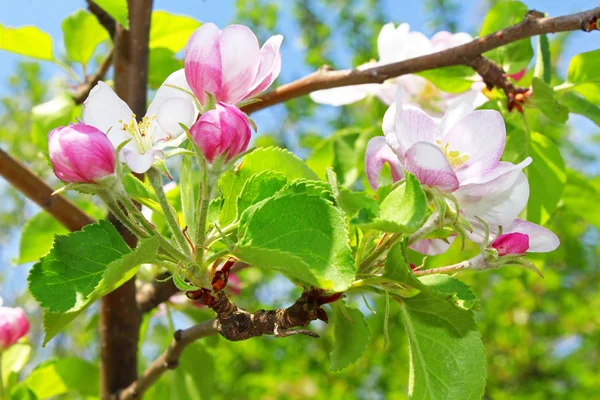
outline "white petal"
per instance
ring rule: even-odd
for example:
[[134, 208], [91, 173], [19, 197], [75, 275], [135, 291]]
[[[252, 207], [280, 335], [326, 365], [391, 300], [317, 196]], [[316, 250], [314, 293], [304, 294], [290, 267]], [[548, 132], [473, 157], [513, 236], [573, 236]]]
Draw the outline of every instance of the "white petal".
[[455, 239], [454, 235], [453, 237], [449, 237], [445, 240], [439, 239], [428, 239], [420, 240], [411, 245], [410, 248], [422, 254], [433, 256], [445, 253], [449, 248], [452, 244]]
[[450, 130], [454, 126], [467, 115], [474, 111], [474, 102], [477, 92], [473, 91], [467, 91], [467, 92], [450, 101], [448, 108], [443, 117], [440, 124], [440, 129], [442, 136], [446, 135]]
[[378, 43], [379, 62], [384, 63], [389, 63], [402, 60], [399, 57], [402, 51], [401, 50], [404, 44], [410, 28], [408, 24], [404, 23], [395, 28], [393, 23], [388, 23], [383, 26], [379, 34], [377, 43]]
[[370, 93], [374, 92], [374, 85], [370, 84], [364, 85], [348, 86], [329, 89], [321, 90], [310, 93], [311, 99], [317, 103], [338, 106], [350, 104], [363, 99]]
[[459, 189], [455, 194], [461, 209], [467, 217], [479, 217], [491, 225], [506, 225], [513, 221], [526, 205], [529, 197], [529, 185], [526, 176], [521, 172], [514, 184], [508, 190], [492, 195], [479, 197], [475, 197], [462, 194]]
[[91, 91], [84, 104], [82, 119], [88, 125], [94, 126], [101, 131], [108, 134], [112, 144], [116, 147], [130, 137], [121, 130], [122, 125], [129, 122], [133, 118], [133, 113], [128, 105], [122, 100], [117, 95], [106, 83], [100, 81]]
[[486, 173], [473, 176], [467, 175], [460, 172], [464, 171], [468, 172], [468, 169], [457, 172], [457, 175], [461, 184], [459, 191], [470, 196], [483, 196], [501, 192], [511, 187], [520, 175], [521, 171], [532, 162], [531, 157], [527, 157], [524, 161], [516, 165], [506, 162], [500, 162], [496, 168]]
[[422, 184], [439, 188], [444, 191], [449, 192], [455, 191], [459, 186], [459, 182], [446, 157], [442, 151], [436, 146], [430, 143], [424, 142], [418, 142], [409, 149], [405, 154], [404, 162], [405, 168], [416, 176]]
[[[198, 111], [195, 106], [195, 101], [194, 103], [191, 89], [187, 82], [184, 69], [181, 69], [170, 74], [157, 91], [151, 103], [148, 108], [146, 115], [150, 117], [158, 114], [158, 110], [167, 99], [178, 98], [183, 100], [189, 102], [196, 112], [197, 114]], [[184, 90], [176, 89], [180, 88]], [[191, 124], [186, 126], [191, 126]]]
[[435, 120], [422, 110], [412, 105], [404, 105], [398, 109], [398, 102], [396, 106], [395, 123], [395, 129], [402, 151], [404, 152], [415, 144], [419, 142], [435, 143], [437, 126]]
[[152, 166], [155, 156], [163, 153], [160, 150], [152, 149], [142, 154], [136, 151], [127, 148], [123, 150], [123, 160], [129, 167], [133, 172], [138, 174], [145, 173]]
[[465, 116], [456, 123], [442, 139], [442, 143], [445, 147], [447, 143], [449, 150], [467, 154], [470, 158], [459, 168], [464, 169], [468, 168], [472, 169], [471, 174], [482, 173], [488, 172], [497, 166], [503, 152], [506, 140], [506, 130], [504, 121], [500, 113], [494, 110], [478, 110], [470, 113]]
[[182, 135], [185, 137], [185, 130], [179, 125], [182, 124], [188, 127], [191, 127], [195, 121], [197, 114], [193, 104], [189, 99], [177, 98], [171, 98], [164, 101], [158, 109], [156, 116], [157, 117], [156, 121], [161, 129], [161, 134], [159, 135], [156, 129], [154, 133], [154, 138], [155, 142], [161, 139], [165, 139], [168, 141], [175, 139]]
[[526, 252], [549, 252], [554, 250], [559, 246], [560, 242], [557, 236], [551, 231], [539, 225], [520, 219], [515, 219], [512, 223], [504, 227], [503, 233], [511, 233], [516, 232], [526, 234], [529, 236], [529, 248]]
[[378, 188], [381, 171], [385, 163], [389, 163], [391, 170], [394, 181], [401, 180], [404, 176], [402, 165], [398, 157], [387, 144], [385, 138], [381, 136], [373, 137], [368, 143], [365, 158], [365, 170], [371, 187], [375, 190]]

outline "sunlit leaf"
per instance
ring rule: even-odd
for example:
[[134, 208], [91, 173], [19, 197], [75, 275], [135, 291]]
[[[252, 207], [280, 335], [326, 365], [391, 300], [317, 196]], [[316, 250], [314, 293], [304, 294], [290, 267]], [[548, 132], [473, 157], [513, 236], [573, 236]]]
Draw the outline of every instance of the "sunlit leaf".
[[53, 49], [53, 44], [51, 36], [47, 33], [34, 26], [25, 26], [17, 28], [6, 27], [0, 24], [0, 50], [4, 50], [38, 59], [51, 61], [54, 60]]

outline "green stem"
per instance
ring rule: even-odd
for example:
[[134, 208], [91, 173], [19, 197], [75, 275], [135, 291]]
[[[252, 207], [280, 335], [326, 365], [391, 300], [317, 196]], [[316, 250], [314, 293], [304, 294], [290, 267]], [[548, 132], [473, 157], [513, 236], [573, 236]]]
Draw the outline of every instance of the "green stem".
[[0, 351], [0, 399], [4, 399], [6, 397], [4, 396], [5, 392], [4, 383], [2, 377], [2, 356], [3, 352], [1, 348]]
[[430, 216], [425, 222], [421, 228], [411, 235], [408, 241], [408, 245], [411, 245], [420, 240], [424, 238], [432, 232], [438, 228], [439, 220], [439, 212], [435, 211]]
[[190, 248], [185, 238], [177, 221], [177, 217], [169, 204], [163, 189], [162, 177], [159, 171], [156, 168], [152, 168], [146, 172], [157, 199], [162, 209], [167, 223], [179, 247], [185, 254], [190, 255]]
[[175, 327], [173, 321], [171, 310], [171, 308], [168, 301], [164, 303], [166, 311], [168, 324], [170, 331], [171, 335], [174, 335], [175, 333]]
[[377, 248], [366, 258], [361, 262], [360, 267], [358, 272], [361, 273], [369, 270], [374, 266], [373, 264], [383, 255], [388, 251], [391, 246], [395, 241], [401, 237], [401, 234], [396, 233], [389, 236], [388, 239]]
[[568, 82], [565, 82], [561, 84], [554, 87], [554, 91], [556, 92], [560, 92], [572, 89], [573, 88], [577, 85], [576, 84]]
[[140, 238], [146, 238], [151, 235], [145, 231], [139, 226], [135, 222], [131, 221], [121, 208], [117, 200], [112, 195], [107, 192], [98, 192], [97, 195], [107, 206], [110, 212], [129, 230], [134, 234]]

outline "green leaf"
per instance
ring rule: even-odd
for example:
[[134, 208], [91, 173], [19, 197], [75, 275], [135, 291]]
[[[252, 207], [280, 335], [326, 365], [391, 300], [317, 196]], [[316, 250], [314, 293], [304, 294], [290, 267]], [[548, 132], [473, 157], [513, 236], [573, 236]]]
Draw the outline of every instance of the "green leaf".
[[19, 248], [19, 255], [16, 262], [20, 264], [36, 261], [46, 254], [51, 249], [53, 241], [55, 235], [66, 235], [70, 231], [66, 228], [53, 217], [45, 211], [41, 211], [25, 222], [22, 230]]
[[30, 375], [23, 380], [22, 384], [28, 387], [40, 399], [45, 399], [69, 393], [77, 393], [82, 396], [89, 396], [94, 397], [98, 396], [99, 390], [99, 385], [98, 378], [99, 374], [97, 366], [87, 361], [73, 357], [66, 357], [45, 362], [32, 371]]
[[68, 125], [79, 114], [80, 108], [75, 106], [74, 98], [67, 94], [62, 94], [46, 102], [35, 106], [31, 109], [32, 115], [32, 129], [31, 134], [33, 143], [43, 152], [47, 152], [47, 140], [48, 132], [56, 127]]
[[183, 68], [183, 61], [177, 58], [174, 52], [167, 48], [158, 47], [150, 49], [149, 62], [148, 83], [153, 88], [158, 88], [166, 79], [170, 74], [182, 68]]
[[565, 163], [558, 148], [549, 138], [536, 132], [533, 132], [530, 139], [530, 145], [529, 154], [533, 160], [532, 164], [527, 168], [527, 174], [529, 181], [531, 194], [527, 206], [527, 220], [539, 224], [544, 224], [556, 208], [562, 196], [566, 181]]
[[283, 187], [279, 192], [280, 195], [287, 194], [307, 194], [317, 196], [329, 201], [333, 203], [335, 200], [331, 191], [331, 187], [326, 182], [320, 181], [301, 179], [296, 179]]
[[[206, 346], [201, 343], [197, 342], [186, 347], [173, 374], [173, 379], [172, 390], [169, 398], [176, 399], [209, 399], [214, 398], [216, 389], [215, 382], [219, 381], [215, 373], [216, 369], [213, 357], [206, 349]], [[200, 359], [202, 365], [199, 369]]]
[[172, 14], [165, 11], [153, 11], [151, 19], [150, 37], [149, 48], [166, 48], [176, 53], [184, 48], [189, 38], [196, 29], [201, 26], [201, 23], [192, 17], [180, 15]]
[[7, 349], [2, 351], [2, 354], [0, 358], [2, 375], [0, 377], [3, 387], [6, 388], [15, 384], [17, 380], [17, 374], [20, 372], [30, 359], [32, 349], [29, 344], [17, 343], [11, 346]]
[[111, 38], [105, 28], [100, 24], [95, 16], [85, 11], [80, 9], [62, 21], [62, 28], [65, 48], [68, 58], [72, 61], [81, 63], [85, 67], [99, 44]]
[[380, 213], [374, 220], [370, 221], [357, 220], [352, 222], [366, 229], [378, 229], [386, 232], [405, 233], [410, 233], [415, 231], [421, 226], [425, 219], [427, 212], [427, 202], [426, 197], [417, 178], [411, 174], [407, 174], [406, 180], [389, 194], [385, 198], [380, 205]]
[[573, 57], [569, 64], [567, 78], [567, 82], [574, 85], [574, 90], [576, 91], [589, 101], [600, 106], [600, 49], [588, 52], [579, 54]]
[[18, 384], [18, 385], [13, 387], [10, 393], [10, 400], [38, 400], [38, 398], [33, 391], [30, 390], [26, 385], [22, 384]]
[[0, 49], [38, 59], [54, 61], [53, 48], [53, 44], [51, 36], [47, 33], [34, 26], [25, 26], [17, 28], [6, 27], [0, 24]]
[[111, 16], [120, 24], [126, 29], [129, 30], [129, 21], [127, 0], [95, 0], [93, 1]]
[[[330, 355], [330, 368], [334, 371], [339, 371], [358, 361], [365, 351], [370, 342], [370, 332], [365, 318], [360, 310], [346, 306], [338, 301], [332, 305], [334, 320], [334, 347]], [[345, 307], [345, 311], [352, 321], [349, 321], [341, 307]]]
[[542, 34], [537, 36], [537, 56], [534, 74], [535, 77], [543, 80], [544, 83], [550, 84], [552, 71], [550, 49], [549, 41], [546, 34]]
[[340, 206], [348, 216], [353, 224], [359, 224], [363, 221], [369, 221], [377, 217], [379, 210], [379, 205], [375, 199], [363, 192], [354, 192], [340, 186], [337, 200]]
[[486, 374], [486, 362], [484, 348], [471, 311], [456, 308], [446, 301], [427, 294], [422, 293], [414, 297], [406, 299], [401, 303], [401, 310], [409, 342], [410, 360], [409, 395], [410, 399], [480, 400], [484, 393]]
[[423, 290], [427, 290], [426, 285], [419, 280], [414, 274], [406, 257], [407, 238], [394, 244], [390, 249], [386, 257], [385, 268], [382, 277], [385, 280], [401, 284], [410, 286], [416, 289]]
[[586, 117], [592, 121], [598, 126], [600, 126], [600, 106], [597, 105], [589, 101], [576, 93], [570, 92], [563, 92], [559, 99], [559, 102], [568, 108], [570, 112], [581, 115]]
[[246, 181], [255, 174], [263, 171], [272, 170], [281, 173], [289, 180], [300, 178], [313, 179], [317, 179], [316, 174], [305, 165], [304, 162], [290, 152], [284, 149], [271, 147], [272, 148], [259, 148], [246, 155], [235, 170], [227, 172], [220, 177], [219, 184], [224, 200], [219, 219], [222, 226], [225, 226], [234, 221], [237, 215], [237, 199], [243, 188]]
[[242, 215], [238, 234], [240, 238], [236, 248], [236, 256], [242, 260], [256, 266], [278, 270], [291, 278], [324, 289], [342, 291], [348, 288], [355, 276], [354, 264], [349, 245], [348, 232], [343, 212], [328, 201], [320, 197], [306, 194], [292, 194], [271, 197], [246, 210]]
[[[509, 75], [518, 72], [527, 67], [533, 56], [533, 49], [531, 44], [531, 40], [527, 38], [484, 53], [484, 55], [500, 65]], [[480, 32], [480, 37], [496, 32], [522, 21], [528, 11], [528, 7], [520, 1], [502, 1], [495, 4], [489, 11], [486, 16]]]
[[530, 104], [540, 109], [544, 115], [545, 115], [552, 121], [563, 124], [568, 120], [569, 114], [569, 109], [556, 101], [555, 93], [552, 87], [551, 87], [542, 80], [536, 77], [534, 77], [532, 81], [533, 95]]
[[426, 79], [432, 83], [438, 88], [444, 91], [452, 93], [461, 93], [470, 89], [474, 81], [475, 74], [471, 68], [464, 66], [451, 66], [449, 67], [439, 68], [427, 71], [424, 71], [416, 74]]
[[199, 196], [199, 188], [200, 178], [198, 174], [194, 174], [193, 165], [192, 167], [193, 157], [183, 156], [180, 171], [180, 193], [184, 224], [188, 229], [188, 233], [194, 242], [195, 243], [196, 238], [197, 213], [197, 207]]
[[430, 289], [443, 294], [451, 296], [446, 299], [455, 305], [460, 308], [468, 310], [471, 309], [478, 309], [478, 299], [468, 285], [461, 281], [448, 275], [442, 274], [436, 274], [423, 276], [418, 279]]
[[134, 200], [150, 208], [154, 212], [163, 213], [154, 192], [150, 185], [137, 178], [130, 173], [122, 175], [122, 183], [128, 196]]
[[238, 198], [237, 205], [238, 219], [240, 218], [242, 213], [248, 208], [253, 205], [260, 202], [265, 199], [274, 195], [286, 185], [287, 181], [286, 177], [282, 174], [274, 171], [267, 170], [254, 175], [249, 179], [246, 182]]
[[600, 204], [600, 185], [596, 185], [589, 178], [578, 172], [573, 170], [567, 170], [567, 182], [563, 198], [564, 203], [568, 208], [572, 212], [584, 220], [600, 229], [600, 207], [597, 206]]

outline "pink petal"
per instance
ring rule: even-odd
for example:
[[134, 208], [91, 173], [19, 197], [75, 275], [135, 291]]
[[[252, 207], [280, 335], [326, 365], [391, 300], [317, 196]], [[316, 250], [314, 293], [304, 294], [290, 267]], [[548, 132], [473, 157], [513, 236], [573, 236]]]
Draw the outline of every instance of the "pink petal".
[[507, 75], [516, 81], [519, 81], [525, 74], [527, 70], [527, 68], [525, 68], [520, 71], [516, 73], [512, 74]]
[[472, 169], [472, 173], [484, 173], [489, 171], [497, 166], [503, 152], [506, 140], [506, 130], [504, 121], [500, 113], [494, 110], [478, 110], [470, 113], [458, 121], [448, 132], [442, 139], [442, 145], [448, 144], [449, 150], [467, 154], [470, 158], [459, 168], [464, 169]]
[[194, 32], [188, 41], [185, 51], [185, 75], [189, 85], [201, 104], [205, 104], [207, 100], [206, 92], [212, 93], [218, 98], [220, 95], [222, 84], [222, 64], [220, 50], [219, 37], [221, 33], [217, 26], [211, 23], [205, 23]]
[[[435, 120], [421, 109], [411, 105], [403, 105], [401, 109], [397, 109], [395, 117], [395, 130], [401, 147], [404, 152], [418, 142], [424, 142], [433, 143], [435, 142], [437, 126]], [[399, 107], [397, 102], [396, 107]]]
[[529, 246], [528, 252], [549, 252], [554, 250], [559, 246], [560, 241], [556, 235], [551, 231], [539, 225], [520, 219], [515, 219], [512, 223], [504, 227], [504, 233], [519, 232], [528, 235], [530, 248]]
[[532, 162], [531, 157], [527, 157], [524, 161], [516, 165], [506, 162], [500, 162], [497, 167], [487, 173], [479, 175], [471, 176], [463, 172], [468, 170], [462, 170], [457, 173], [460, 183], [460, 192], [470, 196], [483, 196], [501, 192], [511, 187], [520, 175], [521, 171]]
[[439, 239], [428, 239], [420, 240], [411, 245], [410, 248], [422, 254], [433, 256], [445, 253], [449, 248], [455, 239], [453, 235], [445, 240]]
[[365, 170], [371, 187], [375, 190], [378, 188], [380, 175], [385, 162], [389, 164], [391, 169], [393, 179], [396, 181], [403, 179], [404, 175], [402, 165], [398, 157], [387, 144], [385, 138], [381, 136], [372, 138], [368, 143], [365, 158]]
[[498, 251], [498, 256], [513, 255], [523, 255], [529, 248], [529, 235], [522, 233], [518, 233], [509, 233], [501, 235], [492, 242], [490, 246]]
[[220, 96], [216, 99], [226, 103], [234, 104], [245, 98], [250, 89], [257, 74], [259, 67], [261, 56], [258, 40], [254, 34], [248, 27], [241, 25], [231, 25], [224, 29], [219, 38], [219, 42], [222, 67], [222, 84]]
[[459, 188], [459, 182], [446, 157], [442, 151], [436, 146], [430, 143], [424, 142], [418, 142], [407, 151], [404, 159], [406, 169], [415, 175], [422, 184], [437, 187], [446, 192], [453, 192]]
[[245, 97], [251, 97], [267, 89], [275, 80], [278, 76], [281, 70], [281, 60], [280, 47], [283, 40], [283, 35], [277, 35], [270, 38], [265, 42], [260, 51], [260, 65], [250, 91]]
[[471, 42], [473, 40], [472, 36], [465, 32], [461, 32], [453, 34], [446, 31], [442, 31], [437, 33], [432, 37], [431, 42], [434, 48], [434, 51], [438, 52], [464, 44]]

